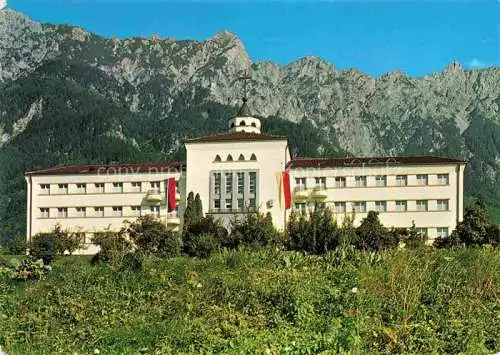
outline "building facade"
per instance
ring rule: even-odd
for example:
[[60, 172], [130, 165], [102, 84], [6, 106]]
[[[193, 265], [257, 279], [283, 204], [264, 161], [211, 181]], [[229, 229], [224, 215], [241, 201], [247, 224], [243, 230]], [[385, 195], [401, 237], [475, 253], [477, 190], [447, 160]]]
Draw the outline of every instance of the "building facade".
[[[352, 158], [291, 158], [287, 137], [261, 133], [261, 121], [249, 114], [245, 100], [239, 113], [228, 121], [229, 132], [190, 139], [186, 143], [186, 162], [166, 163], [74, 166], [27, 172], [27, 240], [38, 233], [51, 231], [57, 224], [68, 230], [84, 233], [88, 247], [80, 253], [95, 253], [97, 248], [90, 243], [93, 233], [105, 230], [119, 230], [124, 222], [145, 214], [154, 214], [171, 229], [180, 229], [188, 192], [199, 193], [203, 204], [203, 212], [227, 223], [232, 219], [253, 210], [271, 214], [276, 227], [283, 230], [291, 210], [308, 211], [319, 205], [328, 206], [334, 211], [339, 223], [347, 216], [354, 216], [355, 224], [359, 224], [370, 210], [378, 211], [381, 222], [386, 226], [408, 228], [413, 224], [431, 239], [447, 236], [463, 218], [463, 180], [466, 161], [432, 156]], [[285, 209], [279, 197], [283, 192], [279, 177], [283, 171], [289, 171], [292, 209]], [[167, 181], [175, 178], [175, 193], [178, 204], [174, 210], [168, 209]]]

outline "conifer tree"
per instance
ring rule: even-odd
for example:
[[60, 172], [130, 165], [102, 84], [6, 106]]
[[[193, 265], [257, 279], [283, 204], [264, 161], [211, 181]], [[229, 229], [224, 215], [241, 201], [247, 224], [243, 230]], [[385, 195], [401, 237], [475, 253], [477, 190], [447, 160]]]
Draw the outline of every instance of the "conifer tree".
[[202, 202], [199, 193], [197, 193], [194, 200], [194, 216], [197, 222], [203, 218], [203, 213]]
[[194, 222], [196, 218], [195, 215], [196, 212], [195, 207], [195, 203], [194, 194], [192, 191], [188, 193], [186, 208], [184, 214], [184, 219], [183, 223], [184, 227], [185, 227]]

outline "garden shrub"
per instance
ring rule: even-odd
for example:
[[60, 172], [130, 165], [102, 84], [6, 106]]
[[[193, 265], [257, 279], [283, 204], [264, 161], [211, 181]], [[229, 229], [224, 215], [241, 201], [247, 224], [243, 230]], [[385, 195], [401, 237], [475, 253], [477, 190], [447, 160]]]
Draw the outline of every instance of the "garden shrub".
[[378, 212], [373, 211], [369, 211], [367, 217], [365, 217], [359, 227], [356, 228], [356, 234], [357, 238], [354, 243], [354, 244], [359, 250], [378, 251], [397, 247], [399, 243], [398, 235], [396, 233], [392, 233], [382, 225], [378, 217]]
[[26, 237], [21, 235], [16, 235], [15, 237], [7, 241], [5, 248], [3, 252], [7, 254], [14, 255], [21, 255], [26, 254], [26, 253], [28, 246], [26, 239]]
[[232, 247], [231, 243], [228, 239], [228, 231], [219, 220], [216, 221], [210, 214], [208, 216], [200, 218], [184, 226], [183, 237], [182, 235], [183, 245], [183, 252], [190, 256], [206, 257], [216, 250], [222, 247]]
[[40, 258], [44, 260], [45, 264], [49, 264], [57, 255], [62, 255], [67, 252], [71, 255], [75, 250], [83, 248], [84, 236], [82, 233], [76, 233], [67, 231], [62, 229], [61, 225], [57, 224], [51, 233], [40, 233], [32, 237], [28, 245], [30, 254], [36, 259]]
[[54, 233], [40, 233], [33, 236], [29, 244], [29, 252], [32, 257], [37, 260], [42, 259], [45, 265], [49, 265], [58, 253], [59, 248], [57, 243], [61, 242]]
[[265, 215], [258, 212], [247, 212], [243, 218], [235, 217], [231, 222], [229, 243], [228, 247], [233, 248], [239, 245], [245, 245], [254, 248], [268, 246], [277, 240], [280, 235], [274, 226], [270, 212]]
[[441, 248], [456, 246], [462, 244], [468, 246], [478, 246], [488, 244], [495, 246], [500, 246], [500, 230], [498, 226], [493, 224], [488, 216], [485, 205], [480, 199], [471, 207], [467, 208], [462, 222], [459, 222], [456, 228], [448, 237], [442, 238], [437, 238], [434, 242], [434, 246]]
[[174, 257], [180, 255], [181, 247], [181, 239], [179, 233], [168, 230], [166, 225], [152, 215], [140, 216], [136, 221], [126, 221], [126, 226], [124, 231], [139, 250], [147, 254], [154, 254], [163, 257]]
[[304, 213], [292, 212], [287, 226], [287, 235], [288, 249], [295, 250], [300, 250], [318, 254], [323, 254], [336, 248], [341, 245], [341, 234], [333, 214], [329, 208], [316, 208], [307, 215]]
[[49, 265], [45, 265], [43, 259], [35, 260], [32, 258], [26, 258], [16, 267], [14, 269], [12, 273], [12, 279], [25, 281], [30, 280], [38, 280], [44, 277], [48, 272], [52, 270]]
[[108, 262], [112, 269], [116, 270], [120, 269], [127, 254], [134, 251], [133, 244], [125, 235], [122, 231], [116, 232], [108, 230], [106, 231], [93, 233], [92, 243], [100, 247], [100, 251], [93, 257], [92, 262], [94, 264], [98, 262]]

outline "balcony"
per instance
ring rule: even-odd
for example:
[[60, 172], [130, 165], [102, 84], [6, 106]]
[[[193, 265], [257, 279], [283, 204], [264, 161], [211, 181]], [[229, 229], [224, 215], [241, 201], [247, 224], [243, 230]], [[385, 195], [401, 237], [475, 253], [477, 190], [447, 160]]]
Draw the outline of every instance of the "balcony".
[[177, 214], [176, 212], [169, 212], [166, 217], [165, 220], [165, 224], [166, 222], [167, 226], [171, 226], [174, 228], [180, 225], [181, 223], [180, 218]]
[[314, 199], [322, 200], [327, 198], [328, 196], [328, 191], [324, 185], [317, 185], [313, 190], [311, 197]]
[[163, 197], [159, 190], [149, 190], [146, 195], [146, 198], [148, 202], [156, 204], [160, 203], [163, 201]]
[[295, 187], [293, 197], [296, 200], [304, 200], [308, 199], [309, 195], [309, 192], [305, 186], [301, 185]]

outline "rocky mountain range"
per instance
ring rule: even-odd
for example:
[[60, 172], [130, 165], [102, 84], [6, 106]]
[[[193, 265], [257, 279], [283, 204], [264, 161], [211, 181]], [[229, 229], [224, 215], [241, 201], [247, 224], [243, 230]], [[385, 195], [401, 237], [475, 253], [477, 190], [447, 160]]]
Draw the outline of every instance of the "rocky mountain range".
[[477, 70], [465, 70], [457, 63], [452, 63], [441, 72], [415, 78], [400, 72], [393, 72], [374, 78], [356, 69], [340, 70], [318, 57], [306, 57], [284, 66], [268, 62], [252, 62], [242, 42], [235, 34], [223, 31], [205, 41], [165, 39], [154, 36], [150, 38], [105, 38], [76, 27], [65, 25], [41, 24], [20, 13], [6, 9], [0, 12], [0, 234], [22, 233], [24, 226], [25, 187], [23, 171], [69, 163], [181, 159], [184, 137], [225, 130], [227, 119], [236, 112], [241, 96], [241, 75], [247, 70], [250, 76], [249, 107], [255, 115], [263, 118], [264, 132], [289, 134], [295, 155], [383, 155], [432, 154], [466, 158], [469, 162], [466, 175], [466, 193], [470, 196], [480, 196], [499, 206], [500, 195], [500, 67]]

